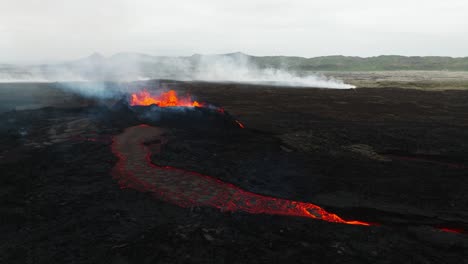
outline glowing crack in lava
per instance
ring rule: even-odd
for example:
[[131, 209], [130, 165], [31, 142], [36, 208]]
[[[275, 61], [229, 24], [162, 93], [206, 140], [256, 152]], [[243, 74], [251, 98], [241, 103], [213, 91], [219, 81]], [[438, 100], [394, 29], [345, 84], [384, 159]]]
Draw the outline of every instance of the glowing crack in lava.
[[368, 223], [357, 221], [347, 221], [332, 213], [328, 212], [314, 204], [265, 196], [243, 190], [235, 186], [212, 177], [171, 167], [163, 167], [152, 164], [150, 159], [151, 151], [145, 142], [161, 142], [160, 137], [164, 130], [146, 125], [140, 125], [127, 128], [123, 133], [113, 138], [112, 151], [119, 159], [113, 171], [113, 176], [122, 188], [132, 188], [140, 191], [149, 192], [158, 198], [182, 207], [209, 206], [217, 208], [223, 211], [242, 211], [254, 214], [271, 214], [306, 217], [331, 222], [358, 225], [369, 225]]
[[182, 97], [178, 97], [176, 91], [172, 90], [167, 91], [162, 93], [158, 95], [151, 95], [148, 91], [144, 90], [137, 93], [131, 94], [130, 103], [131, 106], [139, 105], [142, 106], [157, 105], [160, 107], [172, 107], [176, 106], [191, 107], [200, 107], [203, 105], [198, 102], [192, 100], [190, 96]]
[[462, 229], [458, 228], [451, 228], [443, 227], [439, 227], [438, 229], [443, 232], [450, 233], [461, 234], [466, 233], [466, 231]]

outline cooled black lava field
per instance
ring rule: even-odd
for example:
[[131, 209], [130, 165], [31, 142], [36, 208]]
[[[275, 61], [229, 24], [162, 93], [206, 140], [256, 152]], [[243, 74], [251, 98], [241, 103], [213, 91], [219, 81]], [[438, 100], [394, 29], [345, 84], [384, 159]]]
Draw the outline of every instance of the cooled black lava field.
[[[0, 84], [0, 233], [0, 263], [468, 263], [468, 91], [424, 91], [386, 88], [346, 90], [277, 87], [222, 83], [150, 81], [131, 85], [134, 89], [145, 88], [151, 91], [162, 87], [190, 94], [199, 101], [222, 107], [226, 114], [220, 119], [201, 112], [186, 118], [143, 120], [122, 101], [125, 96], [121, 91], [113, 98], [99, 99], [81, 96], [55, 84]], [[115, 144], [128, 129], [143, 125], [162, 133], [156, 142], [144, 142], [143, 147], [149, 151], [148, 160], [151, 166], [168, 167], [210, 176], [234, 187], [258, 195], [315, 204], [344, 219], [368, 222], [370, 226], [340, 224], [303, 217], [221, 209], [214, 206], [192, 203], [187, 206], [169, 192], [158, 196], [147, 189], [120, 181], [116, 174], [122, 159]], [[193, 196], [198, 191], [175, 177], [168, 185]], [[241, 129], [236, 120], [246, 127]]]

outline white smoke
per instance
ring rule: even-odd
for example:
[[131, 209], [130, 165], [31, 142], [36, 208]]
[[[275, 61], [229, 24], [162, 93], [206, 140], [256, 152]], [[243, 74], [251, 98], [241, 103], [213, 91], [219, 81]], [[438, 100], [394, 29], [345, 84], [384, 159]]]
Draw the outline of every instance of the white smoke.
[[57, 82], [110, 81], [125, 82], [155, 79], [168, 79], [188, 81], [235, 82], [245, 83], [264, 84], [282, 86], [294, 86], [324, 88], [347, 89], [355, 87], [339, 80], [314, 73], [299, 74], [282, 68], [262, 68], [252, 62], [249, 56], [241, 53], [222, 55], [195, 55], [188, 57], [155, 57], [141, 54], [129, 53], [122, 53], [106, 58], [96, 54], [86, 58], [72, 62], [52, 65], [27, 66], [17, 67], [9, 65], [0, 67], [0, 82]]
[[201, 58], [193, 76], [194, 80], [213, 81], [223, 81], [249, 83], [277, 85], [278, 86], [297, 86], [321, 88], [325, 88], [346, 89], [355, 88], [355, 86], [343, 83], [343, 81], [321, 75], [315, 73], [304, 76], [300, 76], [294, 73], [281, 69], [268, 68], [262, 69], [250, 61], [248, 57], [242, 54], [237, 54], [234, 56], [205, 56]]

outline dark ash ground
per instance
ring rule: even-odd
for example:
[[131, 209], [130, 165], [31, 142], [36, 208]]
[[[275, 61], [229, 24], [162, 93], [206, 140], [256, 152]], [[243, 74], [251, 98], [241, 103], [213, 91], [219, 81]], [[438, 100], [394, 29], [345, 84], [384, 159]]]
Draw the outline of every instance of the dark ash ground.
[[[382, 223], [381, 226], [365, 227], [336, 224], [299, 218], [239, 213], [223, 213], [211, 208], [185, 209], [156, 200], [147, 194], [127, 189], [121, 190], [110, 174], [117, 159], [110, 150], [111, 138], [127, 127], [138, 124], [136, 120], [109, 110], [110, 102], [97, 102], [55, 89], [56, 85], [17, 84], [0, 87], [2, 107], [0, 130], [0, 233], [0, 263], [342, 263], [468, 263], [468, 235], [443, 232], [433, 227], [468, 228], [468, 91], [428, 92], [398, 89], [368, 89], [346, 90], [301, 89], [222, 84], [164, 82], [164, 86], [190, 92], [199, 100], [220, 105], [244, 123], [247, 128], [234, 130], [205, 127], [167, 127], [167, 143], [159, 156], [152, 156], [153, 162], [211, 175], [256, 193], [316, 203], [345, 218]], [[20, 108], [54, 105], [36, 110], [7, 111], [14, 107]], [[157, 87], [155, 81], [136, 86]]]

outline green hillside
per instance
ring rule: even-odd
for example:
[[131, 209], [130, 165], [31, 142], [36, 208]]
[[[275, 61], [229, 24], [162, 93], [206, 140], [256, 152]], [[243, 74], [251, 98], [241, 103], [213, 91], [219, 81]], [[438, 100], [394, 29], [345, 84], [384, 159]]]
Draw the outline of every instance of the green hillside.
[[286, 68], [292, 70], [321, 71], [382, 71], [405, 70], [429, 70], [468, 71], [468, 57], [463, 58], [441, 57], [416, 57], [394, 56], [382, 56], [365, 58], [359, 57], [335, 56], [330, 56], [310, 58], [280, 56], [260, 57], [250, 56], [251, 60], [255, 62], [261, 67], [282, 68]]

